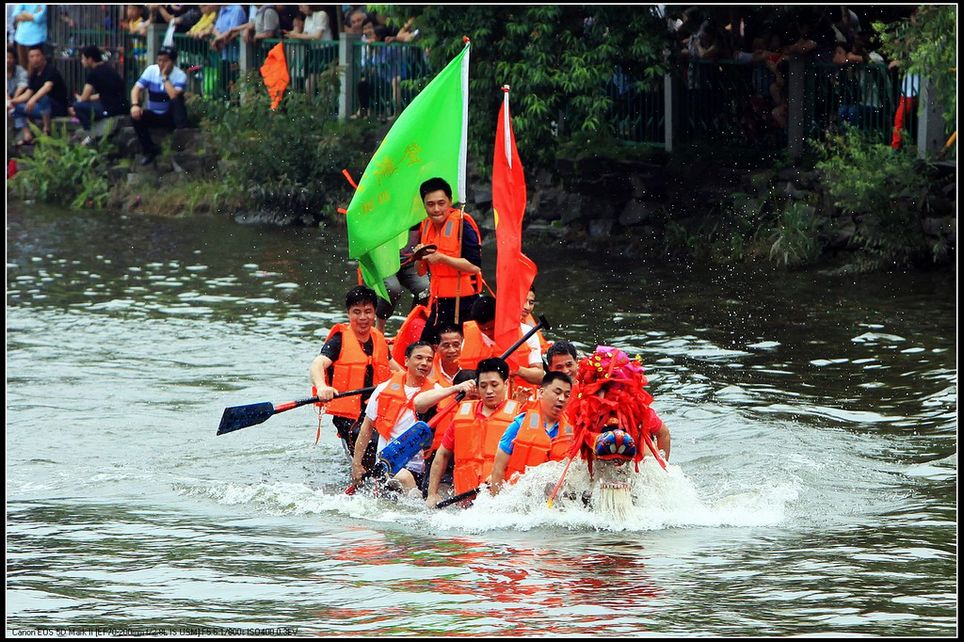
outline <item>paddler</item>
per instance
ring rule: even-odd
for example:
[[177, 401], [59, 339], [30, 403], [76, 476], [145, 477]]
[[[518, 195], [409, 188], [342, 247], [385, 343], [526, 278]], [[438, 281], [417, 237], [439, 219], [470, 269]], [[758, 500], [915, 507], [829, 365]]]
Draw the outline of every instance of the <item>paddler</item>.
[[520, 415], [508, 426], [499, 443], [491, 476], [490, 492], [494, 495], [499, 492], [505, 480], [511, 480], [515, 474], [523, 474], [528, 467], [536, 466], [549, 461], [559, 461], [567, 457], [573, 441], [574, 428], [563, 413], [570, 398], [572, 382], [568, 376], [560, 372], [549, 372], [543, 377], [538, 406]]
[[416, 262], [419, 274], [430, 273], [430, 314], [421, 336], [423, 340], [429, 341], [442, 325], [451, 324], [460, 327], [466, 321], [472, 305], [482, 291], [482, 275], [481, 234], [475, 220], [462, 209], [452, 208], [452, 188], [444, 179], [437, 177], [423, 182], [420, 187], [420, 194], [428, 218], [420, 224], [420, 243], [413, 248], [416, 253], [424, 246], [435, 245], [437, 249]]
[[[355, 446], [352, 467], [352, 480], [355, 485], [360, 484], [370, 466], [363, 461], [363, 451], [376, 431], [378, 435], [376, 455], [392, 440], [411, 428], [417, 421], [413, 404], [414, 397], [418, 394], [433, 389], [428, 377], [435, 352], [431, 344], [419, 341], [409, 345], [405, 352], [405, 371], [393, 374], [389, 380], [377, 386], [368, 402]], [[423, 454], [419, 452], [393, 477], [405, 492], [420, 486], [424, 467]]]
[[437, 339], [435, 357], [430, 375], [430, 379], [441, 386], [451, 386], [454, 378], [461, 369], [460, 362], [463, 340], [462, 330], [454, 324], [447, 324], [440, 327], [437, 333]]
[[[507, 383], [509, 372], [508, 364], [500, 358], [496, 357], [478, 362], [475, 383], [480, 399], [462, 401], [442, 438], [429, 474], [426, 502], [429, 507], [434, 507], [441, 499], [439, 491], [443, 475], [449, 463], [454, 457], [453, 482], [455, 494], [462, 494], [489, 481], [499, 441], [509, 424], [513, 422], [519, 413], [519, 402], [506, 399]], [[415, 404], [437, 402], [454, 393], [459, 386], [454, 386], [443, 390], [436, 390], [420, 394]]]
[[[474, 368], [480, 360], [499, 355], [501, 351], [494, 340], [496, 308], [496, 300], [488, 296], [480, 296], [472, 307], [472, 320], [465, 323], [463, 327], [463, 340], [460, 361], [463, 368]], [[527, 339], [509, 359], [511, 377], [518, 380], [517, 383], [540, 385], [545, 374], [537, 339], [533, 336]], [[523, 336], [520, 323], [520, 338]], [[514, 397], [511, 388], [509, 395]]]
[[[319, 354], [312, 362], [309, 369], [310, 381], [326, 412], [332, 416], [332, 421], [349, 457], [353, 457], [362, 410], [368, 398], [356, 395], [333, 400], [333, 396], [341, 392], [377, 385], [388, 380], [396, 366], [390, 359], [388, 347], [384, 337], [374, 326], [377, 295], [373, 290], [364, 286], [355, 286], [347, 292], [345, 302], [348, 318], [348, 324], [340, 323], [332, 327]], [[369, 466], [374, 462], [374, 451], [367, 454]]]

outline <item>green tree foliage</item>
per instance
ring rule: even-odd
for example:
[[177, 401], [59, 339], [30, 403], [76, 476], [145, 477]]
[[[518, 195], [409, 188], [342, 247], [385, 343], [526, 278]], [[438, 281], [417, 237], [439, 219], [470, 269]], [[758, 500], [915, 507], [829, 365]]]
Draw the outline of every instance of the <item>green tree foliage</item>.
[[872, 24], [881, 39], [883, 50], [887, 56], [901, 62], [908, 73], [918, 74], [932, 81], [944, 111], [945, 123], [953, 126], [956, 112], [956, 77], [957, 5], [921, 5], [911, 17], [890, 24], [878, 23]]
[[471, 39], [469, 154], [486, 174], [490, 170], [497, 116], [502, 97], [501, 85], [510, 85], [513, 126], [524, 164], [529, 168], [552, 167], [559, 145], [578, 133], [603, 140], [607, 138], [612, 102], [608, 89], [618, 68], [642, 90], [663, 78], [663, 50], [668, 44], [665, 24], [646, 6], [466, 5], [400, 6], [378, 4], [375, 9], [399, 25], [411, 16], [422, 35], [419, 41], [428, 51], [432, 67], [440, 69], [463, 48], [463, 35]]
[[886, 145], [873, 142], [854, 128], [846, 127], [842, 133], [829, 136], [825, 143], [814, 145], [823, 158], [816, 164], [835, 206], [859, 224], [856, 239], [865, 251], [868, 267], [905, 266], [932, 252], [926, 241], [921, 221], [929, 209], [927, 177], [919, 170], [917, 160], [911, 150], [896, 151]]
[[337, 76], [330, 72], [324, 74], [319, 99], [295, 92], [287, 92], [277, 111], [273, 111], [262, 81], [255, 73], [245, 80], [246, 85], [241, 93], [244, 98], [235, 102], [202, 99], [193, 105], [219, 157], [227, 161], [227, 181], [252, 209], [295, 215], [321, 216], [323, 212], [334, 216], [336, 206], [346, 206], [351, 198], [351, 188], [342, 176], [341, 169], [362, 165], [365, 147], [361, 126], [341, 123], [336, 119]]

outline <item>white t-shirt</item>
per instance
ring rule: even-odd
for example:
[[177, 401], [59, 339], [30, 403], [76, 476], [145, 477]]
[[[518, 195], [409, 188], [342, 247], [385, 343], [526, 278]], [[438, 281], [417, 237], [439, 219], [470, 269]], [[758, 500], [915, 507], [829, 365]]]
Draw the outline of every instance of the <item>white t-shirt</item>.
[[[529, 358], [529, 366], [534, 367], [543, 366], [541, 347], [536, 333], [535, 333], [527, 339], [526, 343], [530, 349]], [[534, 327], [525, 323], [520, 324], [523, 336]]]
[[[391, 439], [394, 439], [412, 427], [417, 421], [414, 411], [410, 406], [403, 410], [391, 431]], [[381, 393], [389, 384], [391, 379], [377, 386], [368, 401], [365, 414], [373, 423], [377, 417], [378, 398]], [[420, 451], [407, 463], [405, 467], [415, 472], [422, 472], [424, 468], [424, 458]], [[412, 399], [422, 388], [418, 386], [410, 387], [406, 385], [403, 390], [407, 398]], [[377, 453], [381, 452], [389, 442], [379, 434]]]
[[330, 27], [328, 14], [322, 10], [312, 12], [311, 16], [307, 16], [304, 22], [304, 33], [310, 35], [314, 35], [321, 32], [320, 40], [333, 40], [332, 32]]

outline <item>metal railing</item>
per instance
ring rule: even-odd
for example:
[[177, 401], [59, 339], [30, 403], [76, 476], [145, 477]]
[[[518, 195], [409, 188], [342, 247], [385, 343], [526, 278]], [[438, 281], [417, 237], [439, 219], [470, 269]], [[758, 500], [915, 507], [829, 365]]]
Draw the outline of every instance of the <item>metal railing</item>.
[[675, 135], [680, 142], [725, 142], [770, 150], [786, 145], [786, 120], [782, 112], [786, 107], [786, 93], [784, 88], [781, 101], [774, 100], [769, 87], [778, 79], [761, 63], [749, 64], [726, 60], [714, 61], [690, 61], [673, 69], [677, 79], [674, 108], [678, 117]]
[[177, 65], [187, 74], [188, 82], [186, 92], [213, 98], [227, 98], [231, 93], [239, 75], [238, 63], [223, 60], [220, 53], [212, 49], [208, 38], [197, 38], [184, 34], [175, 33], [173, 37], [178, 53]]
[[283, 43], [284, 50], [290, 78], [290, 91], [306, 93], [316, 99], [321, 92], [320, 75], [330, 69], [333, 64], [337, 66], [339, 58], [339, 46], [337, 41], [323, 41], [280, 39], [271, 38], [260, 40], [254, 47], [254, 69], [260, 69], [270, 51], [279, 43]]
[[616, 68], [605, 88], [612, 104], [608, 114], [608, 123], [610, 132], [615, 138], [634, 143], [665, 144], [665, 102], [663, 82], [646, 82], [627, 73], [622, 68]]
[[419, 81], [432, 73], [423, 47], [415, 44], [397, 43], [388, 44], [353, 42], [351, 52], [352, 76], [358, 80], [352, 89], [352, 103], [357, 109], [356, 114], [384, 120], [395, 117], [412, 101], [419, 91]]
[[[810, 63], [806, 69], [805, 132], [813, 138], [824, 131], [837, 129], [845, 122], [872, 136], [877, 142], [889, 144], [891, 140], [895, 114], [898, 108], [902, 91], [906, 91], [916, 97], [920, 95], [919, 83], [906, 82], [897, 69], [888, 70], [884, 64], [856, 64], [838, 65], [830, 63]], [[916, 100], [909, 101], [904, 117], [905, 137], [915, 141], [917, 132]]]

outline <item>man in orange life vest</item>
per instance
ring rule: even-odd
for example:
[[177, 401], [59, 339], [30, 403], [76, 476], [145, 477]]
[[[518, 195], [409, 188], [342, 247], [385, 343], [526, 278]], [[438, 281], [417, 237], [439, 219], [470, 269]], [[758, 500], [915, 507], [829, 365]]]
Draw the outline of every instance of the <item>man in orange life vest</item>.
[[550, 461], [558, 461], [566, 458], [573, 439], [573, 427], [563, 413], [571, 395], [572, 381], [568, 376], [560, 372], [549, 372], [544, 376], [538, 406], [517, 417], [508, 427], [500, 440], [491, 475], [490, 491], [493, 495], [499, 492], [505, 479], [511, 480], [516, 473], [523, 474], [528, 466], [535, 466]]
[[[483, 359], [498, 356], [501, 352], [494, 340], [496, 302], [494, 298], [482, 295], [472, 306], [472, 320], [465, 323], [463, 327], [463, 341], [460, 361], [463, 368], [475, 368], [476, 364]], [[538, 385], [542, 382], [544, 374], [542, 358], [537, 339], [533, 335], [509, 357], [510, 375], [518, 380], [514, 383], [522, 382]], [[522, 335], [520, 323], [520, 339]]]
[[[416, 412], [426, 421], [431, 421], [431, 417], [438, 413], [443, 412], [451, 405], [456, 403], [456, 399], [453, 395], [464, 391], [463, 401], [479, 400], [480, 396], [476, 382], [476, 371], [462, 369], [454, 376], [450, 385], [444, 385], [436, 380], [433, 390], [417, 394], [413, 401]], [[451, 412], [449, 416], [433, 427], [433, 441], [430, 447], [423, 451], [425, 459], [425, 469], [430, 470], [433, 464], [435, 455], [445, 434], [452, 422]], [[452, 463], [451, 460], [442, 475], [442, 483], [452, 484]], [[429, 476], [425, 474], [422, 480], [423, 497], [427, 497]]]
[[460, 361], [463, 339], [462, 332], [457, 325], [447, 324], [440, 327], [437, 333], [437, 340], [436, 351], [430, 376], [432, 381], [442, 386], [450, 386], [461, 368]]
[[[454, 455], [453, 485], [456, 494], [465, 493], [489, 481], [499, 441], [509, 424], [514, 421], [520, 410], [518, 402], [506, 399], [508, 364], [498, 357], [482, 360], [478, 365], [475, 383], [482, 399], [476, 401], [463, 401], [457, 409], [450, 425], [443, 436], [432, 465], [428, 483], [426, 502], [432, 508], [440, 501], [439, 488], [442, 476], [450, 460]], [[441, 393], [433, 391], [424, 394], [437, 396]], [[453, 389], [446, 389], [444, 394], [451, 395]]]
[[[326, 403], [326, 412], [333, 416], [333, 423], [349, 457], [353, 456], [358, 424], [366, 398], [357, 395], [331, 400], [338, 393], [379, 384], [387, 380], [395, 367], [390, 360], [387, 344], [382, 334], [374, 327], [377, 296], [373, 290], [363, 286], [356, 286], [346, 293], [346, 306], [349, 320], [348, 324], [337, 324], [332, 327], [319, 354], [312, 362], [309, 369], [310, 379], [321, 402]], [[374, 464], [374, 452], [369, 452], [367, 457]]]
[[[414, 397], [420, 392], [431, 390], [433, 386], [428, 380], [434, 354], [432, 345], [424, 342], [412, 342], [405, 351], [405, 371], [393, 374], [389, 380], [377, 386], [368, 402], [355, 446], [352, 467], [352, 482], [360, 484], [367, 468], [363, 461], [364, 446], [372, 439], [373, 430], [379, 434], [376, 455], [392, 440], [411, 428], [417, 422], [413, 402]], [[416, 488], [420, 483], [424, 466], [423, 455], [420, 451], [394, 477], [406, 491]]]
[[475, 220], [463, 211], [452, 208], [452, 189], [444, 179], [436, 177], [421, 183], [420, 193], [428, 218], [421, 223], [420, 234], [420, 244], [412, 248], [417, 252], [424, 245], [436, 245], [438, 249], [416, 262], [419, 274], [430, 273], [430, 299], [432, 303], [430, 314], [421, 336], [422, 340], [431, 341], [434, 333], [445, 323], [461, 326], [482, 289], [481, 258], [481, 234]]
[[[564, 340], [554, 342], [547, 350], [545, 355], [548, 372], [560, 372], [568, 376], [572, 381], [571, 399], [577, 399], [579, 392], [579, 386], [577, 378], [578, 370], [578, 356], [574, 344]], [[572, 413], [573, 404], [568, 404], [566, 408], [566, 414], [571, 423], [575, 423]]]

